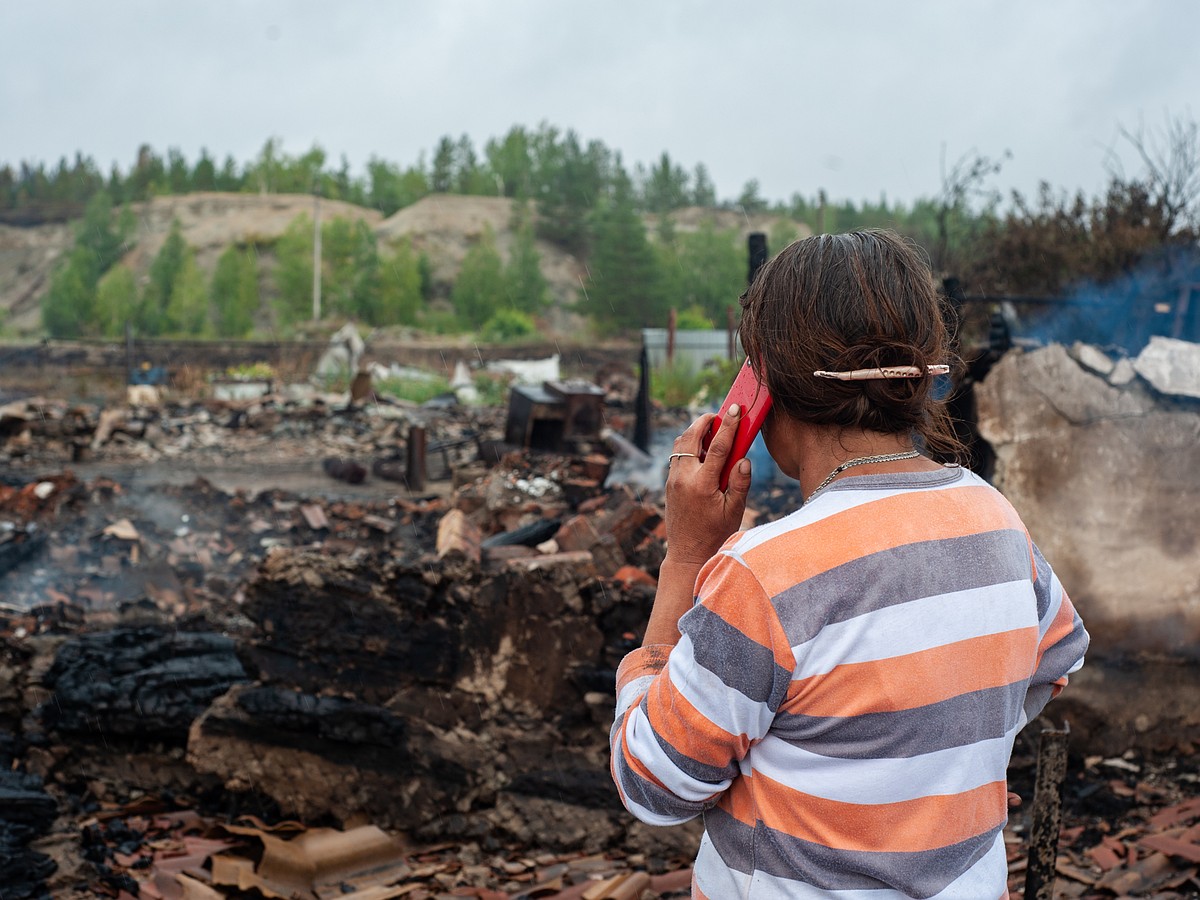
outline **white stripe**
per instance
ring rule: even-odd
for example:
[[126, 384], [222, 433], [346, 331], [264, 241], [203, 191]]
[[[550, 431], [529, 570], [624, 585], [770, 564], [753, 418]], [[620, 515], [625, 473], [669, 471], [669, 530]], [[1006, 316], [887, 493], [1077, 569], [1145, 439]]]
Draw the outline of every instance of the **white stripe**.
[[748, 757], [754, 771], [797, 791], [837, 802], [872, 805], [907, 801], [935, 795], [953, 795], [1004, 780], [1016, 728], [1004, 736], [907, 758], [843, 759], [816, 754], [769, 735], [753, 748]]
[[797, 664], [792, 680], [827, 674], [839, 665], [883, 660], [931, 649], [964, 640], [1037, 626], [1035, 601], [1031, 582], [1021, 580], [918, 599], [872, 611], [842, 622], [828, 624], [810, 640], [792, 648]]
[[1057, 617], [1062, 605], [1064, 591], [1061, 582], [1052, 571], [1049, 586], [1049, 603], [1045, 614], [1040, 622], [1039, 633], [1039, 638], [1043, 638]]
[[1007, 896], [1008, 865], [1002, 830], [997, 835], [991, 849], [965, 873], [929, 900], [996, 900]]
[[740, 560], [744, 554], [781, 535], [813, 524], [862, 505], [900, 495], [956, 489], [966, 486], [987, 485], [967, 470], [962, 470], [963, 478], [951, 482], [933, 485], [918, 485], [885, 489], [841, 489], [822, 495], [820, 505], [802, 507], [784, 518], [747, 530], [742, 536], [727, 552]]
[[716, 675], [695, 661], [694, 646], [689, 635], [684, 634], [671, 657], [670, 677], [674, 688], [710, 722], [732, 735], [748, 735], [752, 741], [765, 734], [774, 720], [774, 716], [767, 704], [754, 701], [728, 686]]
[[652, 826], [672, 826], [681, 824], [695, 817], [694, 815], [684, 817], [672, 816], [656, 813], [626, 796], [623, 796], [625, 808], [638, 820]]
[[627, 683], [618, 693], [616, 704], [616, 714], [618, 718], [648, 690], [651, 683], [656, 675], [648, 674], [636, 678]]
[[728, 788], [733, 780], [727, 779], [715, 783], [698, 780], [679, 769], [661, 747], [646, 716], [640, 707], [633, 707], [627, 717], [624, 738], [629, 753], [643, 764], [662, 784], [672, 794], [685, 802], [700, 803], [710, 799]]
[[[756, 900], [909, 900], [908, 895], [892, 889], [842, 890], [827, 891], [800, 882], [759, 872], [749, 875], [727, 867], [705, 835], [695, 864], [694, 875], [697, 887], [705, 896], [718, 900], [729, 898], [752, 898]], [[998, 900], [1006, 895], [1008, 874], [1002, 831], [987, 853], [968, 870], [930, 900]]]

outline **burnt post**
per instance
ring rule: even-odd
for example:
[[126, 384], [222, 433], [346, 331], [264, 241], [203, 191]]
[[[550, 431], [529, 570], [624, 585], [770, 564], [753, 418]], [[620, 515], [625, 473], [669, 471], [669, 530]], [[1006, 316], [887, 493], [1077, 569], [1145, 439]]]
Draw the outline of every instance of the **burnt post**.
[[426, 469], [426, 432], [423, 426], [411, 425], [409, 431], [406, 452], [406, 476], [407, 486], [410, 492], [424, 491], [425, 487]]
[[638, 390], [635, 405], [635, 419], [634, 444], [644, 452], [648, 452], [651, 440], [651, 397], [650, 370], [648, 350], [643, 340], [640, 356], [639, 366], [640, 370]]
[[1029, 853], [1024, 892], [1024, 900], [1051, 900], [1056, 876], [1056, 863], [1061, 822], [1062, 792], [1066, 772], [1069, 725], [1065, 723], [1061, 730], [1045, 729], [1040, 737], [1035, 789], [1031, 819]]
[[753, 232], [748, 235], [748, 256], [749, 260], [747, 280], [747, 285], [752, 284], [760, 268], [767, 262], [768, 256], [767, 234], [760, 232]]
[[[767, 234], [760, 232], [752, 232], [747, 237], [748, 253], [747, 287], [752, 285], [758, 272], [768, 260], [769, 256], [767, 238]], [[728, 358], [732, 360], [735, 356], [735, 331], [734, 312], [731, 305], [727, 308], [728, 348]]]

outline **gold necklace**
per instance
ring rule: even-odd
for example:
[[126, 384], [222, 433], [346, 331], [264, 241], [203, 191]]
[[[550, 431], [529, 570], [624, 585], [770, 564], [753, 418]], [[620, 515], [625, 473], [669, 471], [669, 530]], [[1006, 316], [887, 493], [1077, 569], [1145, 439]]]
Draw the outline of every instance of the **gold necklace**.
[[832, 471], [812, 492], [803, 503], [807, 503], [814, 496], [830, 484], [836, 477], [849, 468], [865, 464], [890, 462], [917, 458], [921, 455], [918, 451], [912, 450], [908, 452], [861, 457], [852, 459], [841, 464]]

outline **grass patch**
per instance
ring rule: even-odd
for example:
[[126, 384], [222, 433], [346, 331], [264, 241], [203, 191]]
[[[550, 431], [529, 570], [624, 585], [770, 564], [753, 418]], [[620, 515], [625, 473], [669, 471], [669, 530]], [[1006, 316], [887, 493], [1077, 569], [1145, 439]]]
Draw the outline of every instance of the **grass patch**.
[[697, 403], [702, 405], [719, 401], [724, 398], [741, 365], [741, 360], [727, 361], [712, 361], [699, 371], [693, 371], [689, 368], [676, 363], [653, 369], [651, 373], [651, 397], [667, 408], [681, 408]]

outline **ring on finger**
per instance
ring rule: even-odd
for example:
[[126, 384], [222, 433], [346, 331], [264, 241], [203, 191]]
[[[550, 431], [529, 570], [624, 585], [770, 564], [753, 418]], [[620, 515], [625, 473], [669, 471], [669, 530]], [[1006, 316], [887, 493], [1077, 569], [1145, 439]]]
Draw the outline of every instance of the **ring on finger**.
[[698, 454], [685, 452], [679, 452], [677, 453], [673, 453], [669, 455], [669, 460], [673, 461], [678, 458], [685, 457], [689, 457], [698, 458]]

